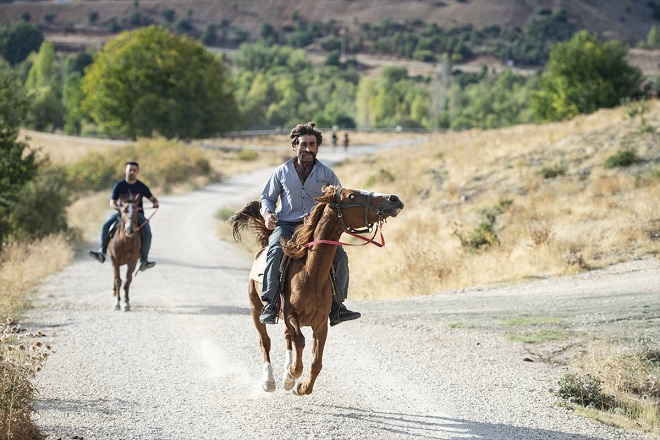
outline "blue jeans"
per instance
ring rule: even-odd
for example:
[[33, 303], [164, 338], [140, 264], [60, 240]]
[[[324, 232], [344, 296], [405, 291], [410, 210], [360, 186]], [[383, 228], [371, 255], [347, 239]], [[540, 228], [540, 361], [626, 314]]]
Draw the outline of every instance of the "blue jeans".
[[[269, 238], [269, 243], [267, 251], [267, 261], [262, 283], [262, 300], [271, 303], [275, 297], [279, 283], [280, 275], [280, 266], [284, 254], [280, 242], [280, 238], [292, 238], [295, 229], [300, 223], [294, 223], [278, 221], [275, 228]], [[343, 247], [338, 245], [336, 251], [333, 261], [333, 265], [335, 272], [335, 284], [337, 291], [338, 302], [342, 303], [346, 301], [349, 283], [348, 257]]]
[[[139, 210], [138, 215], [138, 225], [142, 225], [140, 230], [142, 233], [142, 237], [141, 260], [148, 260], [148, 256], [151, 245], [152, 235], [149, 222], [145, 223], [146, 219], [143, 212]], [[116, 221], [120, 219], [120, 215], [119, 212], [114, 212], [103, 225], [101, 233], [101, 249], [104, 255], [106, 253], [108, 244], [108, 235], [111, 225]]]

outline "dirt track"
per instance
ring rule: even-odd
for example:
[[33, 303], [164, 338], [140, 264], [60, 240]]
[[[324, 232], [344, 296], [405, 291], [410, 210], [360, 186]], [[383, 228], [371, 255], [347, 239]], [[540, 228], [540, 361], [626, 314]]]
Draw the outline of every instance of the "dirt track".
[[[271, 170], [248, 174], [183, 196], [159, 197], [162, 206], [153, 221], [154, 243], [151, 255], [158, 265], [134, 279], [131, 313], [113, 312], [111, 295], [112, 273], [109, 263], [101, 265], [89, 258], [83, 248], [73, 264], [47, 281], [40, 290], [37, 305], [23, 324], [30, 329], [43, 330], [55, 351], [38, 379], [40, 394], [37, 406], [39, 425], [50, 439], [236, 439], [520, 439], [650, 439], [642, 434], [625, 432], [584, 419], [562, 407], [549, 391], [567, 368], [543, 359], [557, 360], [576, 347], [585, 334], [633, 340], [640, 335], [660, 340], [660, 263], [656, 260], [639, 261], [571, 277], [545, 279], [494, 288], [474, 289], [400, 301], [348, 302], [363, 313], [363, 319], [331, 328], [323, 368], [312, 396], [298, 397], [279, 388], [269, 395], [260, 389], [261, 360], [256, 333], [251, 324], [245, 284], [252, 260], [231, 243], [220, 241], [214, 233], [214, 212], [223, 205], [238, 206], [256, 197]], [[507, 340], [501, 321], [514, 316], [548, 316], [560, 318], [574, 337], [569, 342], [528, 348]], [[276, 377], [280, 377], [284, 360], [281, 323], [270, 331], [274, 340], [273, 361]], [[393, 221], [405, 221], [405, 211]]]

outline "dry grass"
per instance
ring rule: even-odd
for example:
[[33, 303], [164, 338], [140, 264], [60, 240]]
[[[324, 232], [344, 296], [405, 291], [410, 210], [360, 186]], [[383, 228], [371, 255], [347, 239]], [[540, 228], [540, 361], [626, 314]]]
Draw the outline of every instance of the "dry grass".
[[33, 148], [39, 149], [41, 158], [48, 157], [51, 163], [59, 165], [68, 164], [75, 162], [87, 154], [91, 152], [101, 153], [117, 149], [133, 143], [134, 142], [87, 138], [83, 138], [56, 134], [46, 133], [23, 129], [20, 133], [20, 139], [28, 138], [28, 144]]
[[34, 333], [25, 333], [19, 324], [7, 319], [0, 326], [0, 379], [0, 433], [0, 438], [20, 440], [38, 440], [44, 438], [31, 418], [33, 411], [32, 403], [37, 392], [32, 382], [37, 372], [41, 370], [51, 350], [50, 346], [43, 345], [39, 340], [44, 334], [40, 332]]
[[[335, 169], [344, 185], [398, 194], [407, 205], [402, 214], [384, 226], [387, 245], [384, 249], [366, 248], [351, 251], [351, 298], [386, 298], [434, 293], [442, 290], [514, 280], [532, 276], [566, 274], [650, 255], [657, 255], [660, 248], [660, 180], [657, 175], [660, 162], [660, 101], [651, 103], [647, 119], [654, 132], [639, 133], [639, 121], [628, 119], [623, 109], [605, 110], [564, 123], [518, 126], [506, 129], [433, 135], [428, 143], [386, 152], [370, 158], [357, 158]], [[470, 233], [482, 222], [481, 210], [495, 207], [504, 198], [513, 203], [497, 217], [493, 230], [501, 244], [473, 249], [462, 245], [455, 232]], [[641, 162], [629, 168], [604, 169], [607, 156], [627, 147], [634, 147]], [[543, 167], [560, 162], [566, 165], [566, 175], [546, 180], [538, 173]]]
[[13, 321], [12, 316], [17, 316], [30, 305], [30, 301], [40, 282], [47, 276], [60, 270], [70, 262], [73, 256], [71, 241], [60, 233], [31, 243], [8, 243], [0, 256], [0, 316], [2, 320], [0, 327], [0, 438], [20, 440], [24, 439], [37, 440], [43, 438], [31, 417], [33, 412], [32, 404], [36, 391], [33, 381], [37, 372], [42, 368], [50, 351], [50, 347], [42, 345], [37, 339], [45, 335], [40, 332], [35, 334], [25, 333], [19, 324]]
[[642, 430], [660, 437], [660, 351], [651, 349], [651, 344], [642, 341], [642, 345], [634, 350], [627, 348], [618, 347], [602, 342], [597, 342], [590, 346], [584, 356], [579, 360], [577, 365], [580, 369], [599, 381], [603, 395], [613, 396], [614, 400], [613, 408], [608, 411], [598, 411], [593, 408], [583, 410], [588, 416], [606, 423], [630, 429]]
[[31, 243], [9, 242], [3, 249], [0, 259], [0, 315], [3, 319], [8, 316], [15, 316], [28, 306], [31, 297], [41, 281], [47, 276], [60, 270], [71, 262], [74, 253], [71, 242], [68, 237], [62, 234], [56, 234]]

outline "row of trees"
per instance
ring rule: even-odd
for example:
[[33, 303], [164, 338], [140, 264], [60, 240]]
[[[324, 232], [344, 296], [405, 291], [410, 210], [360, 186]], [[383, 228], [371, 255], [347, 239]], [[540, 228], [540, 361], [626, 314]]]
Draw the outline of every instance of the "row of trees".
[[626, 47], [614, 40], [601, 44], [594, 35], [584, 31], [553, 47], [545, 71], [540, 75], [524, 77], [507, 70], [497, 75], [485, 68], [478, 74], [453, 73], [451, 62], [445, 57], [437, 65], [436, 73], [429, 78], [411, 77], [404, 67], [384, 68], [376, 78], [360, 75], [353, 60], [333, 60], [322, 66], [315, 65], [302, 50], [263, 42], [244, 45], [228, 59], [214, 54], [196, 40], [154, 26], [120, 34], [95, 55], [83, 52], [75, 55], [58, 56], [49, 42], [41, 43], [39, 51], [14, 67], [34, 100], [26, 120], [28, 126], [41, 130], [63, 129], [72, 134], [103, 132], [107, 136], [132, 138], [157, 134], [172, 138], [193, 138], [208, 137], [230, 130], [288, 127], [302, 120], [313, 119], [322, 126], [394, 128], [491, 128], [526, 122], [557, 120], [615, 105], [623, 98], [641, 94], [642, 73], [625, 62]]

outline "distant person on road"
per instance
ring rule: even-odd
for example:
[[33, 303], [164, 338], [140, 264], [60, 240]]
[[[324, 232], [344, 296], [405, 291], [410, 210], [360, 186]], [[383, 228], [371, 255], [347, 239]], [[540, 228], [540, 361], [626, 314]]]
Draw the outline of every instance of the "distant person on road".
[[[323, 187], [327, 185], [341, 186], [336, 174], [331, 169], [316, 158], [322, 139], [322, 133], [315, 129], [315, 122], [296, 125], [290, 133], [291, 145], [296, 156], [278, 167], [270, 177], [261, 195], [261, 212], [267, 228], [274, 231], [269, 238], [267, 253], [267, 262], [262, 284], [262, 300], [266, 303], [259, 319], [263, 324], [275, 324], [277, 315], [277, 308], [275, 302], [280, 276], [280, 266], [283, 256], [280, 238], [291, 238], [297, 226], [303, 223], [304, 218], [309, 215], [316, 204], [315, 198], [324, 195]], [[343, 246], [337, 246], [333, 262], [336, 290], [329, 318], [331, 326], [361, 317], [361, 313], [348, 310], [343, 304], [347, 297], [349, 281], [348, 258]]]
[[349, 150], [348, 149], [349, 143], [349, 139], [347, 131], [344, 135], [343, 142], [343, 146], [345, 151]]
[[333, 152], [337, 144], [338, 140], [338, 138], [335, 132], [333, 131], [331, 139], [332, 147]]
[[155, 266], [156, 263], [148, 261], [148, 256], [151, 246], [152, 236], [149, 223], [146, 219], [144, 213], [142, 200], [146, 198], [150, 200], [153, 208], [158, 208], [159, 204], [157, 199], [151, 192], [147, 185], [136, 178], [139, 172], [139, 164], [134, 161], [126, 162], [125, 175], [125, 179], [116, 182], [111, 193], [110, 206], [115, 211], [102, 226], [101, 239], [101, 243], [98, 251], [88, 251], [91, 256], [101, 263], [105, 262], [109, 239], [108, 235], [111, 225], [120, 218], [121, 207], [118, 203], [121, 195], [135, 195], [140, 194], [141, 196], [138, 206], [138, 221], [141, 226], [141, 230], [143, 235], [142, 246], [140, 253], [141, 262], [139, 268], [140, 271], [144, 271]]

